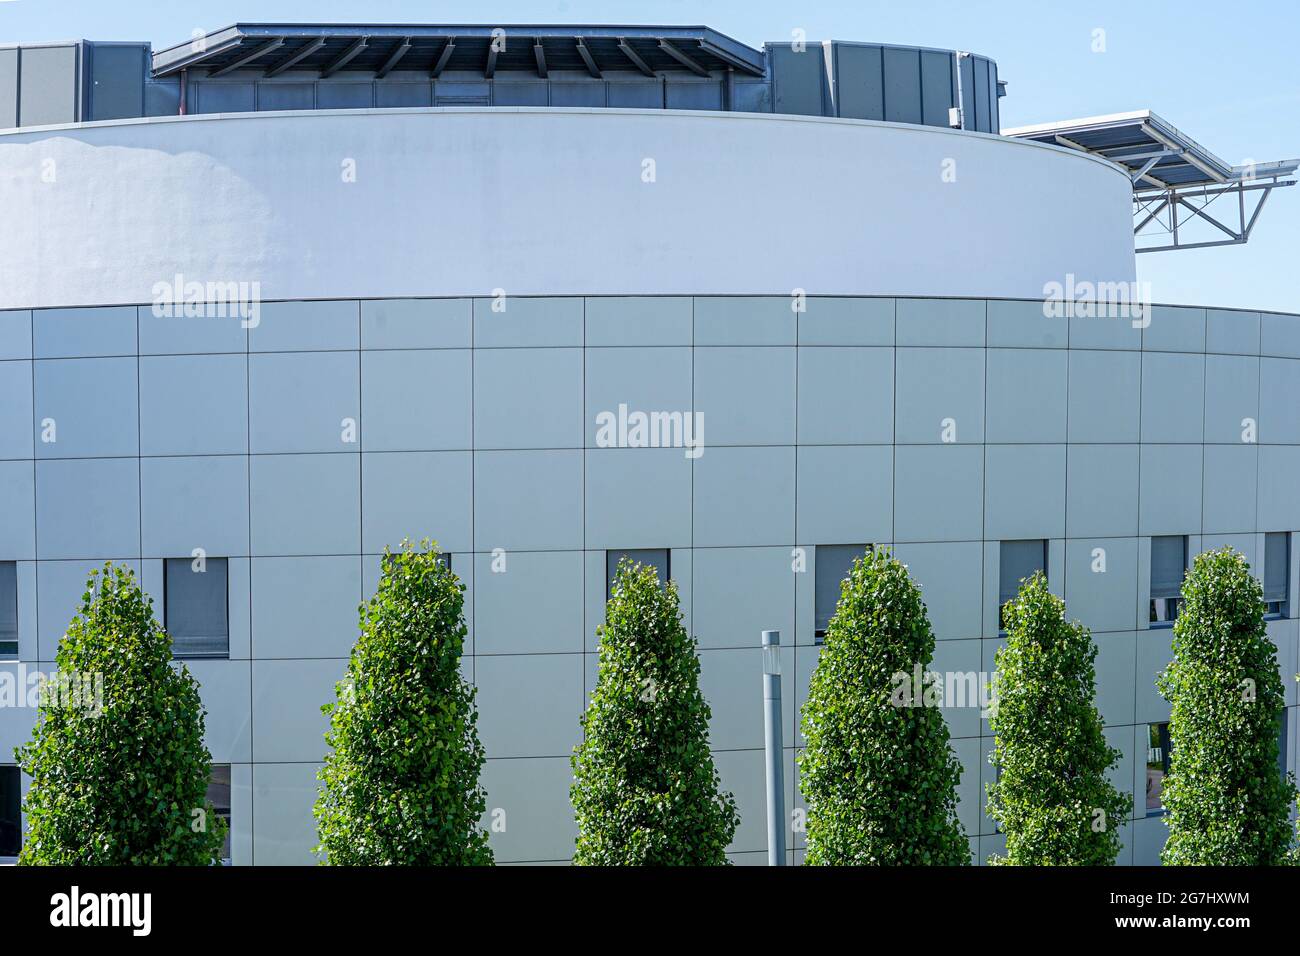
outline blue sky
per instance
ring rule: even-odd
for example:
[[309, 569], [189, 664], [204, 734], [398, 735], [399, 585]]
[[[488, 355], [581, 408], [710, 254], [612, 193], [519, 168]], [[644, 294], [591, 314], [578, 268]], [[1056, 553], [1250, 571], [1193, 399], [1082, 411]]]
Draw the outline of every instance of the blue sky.
[[[161, 48], [187, 39], [195, 28], [214, 29], [236, 21], [347, 22], [541, 22], [705, 24], [752, 45], [789, 39], [793, 28], [803, 28], [809, 38], [890, 42], [969, 50], [993, 57], [1010, 89], [1001, 106], [1004, 126], [1150, 108], [1230, 163], [1300, 157], [1300, 3], [1290, 0], [1250, 10], [1205, 0], [1065, 3], [1054, 0], [940, 0], [801, 2], [766, 0], [554, 0], [432, 3], [409, 0], [144, 0], [0, 0], [0, 43], [64, 39], [147, 40]], [[1274, 192], [1249, 245], [1138, 256], [1139, 277], [1151, 282], [1155, 301], [1300, 311], [1296, 272], [1300, 264], [1300, 186]], [[1105, 30], [1105, 53], [1092, 52], [1096, 29]]]

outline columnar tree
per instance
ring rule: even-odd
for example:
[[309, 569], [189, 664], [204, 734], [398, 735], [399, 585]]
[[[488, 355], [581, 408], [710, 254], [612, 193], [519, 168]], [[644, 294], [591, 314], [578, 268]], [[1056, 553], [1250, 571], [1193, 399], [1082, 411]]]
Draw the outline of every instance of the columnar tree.
[[211, 771], [211, 755], [204, 745], [204, 713], [197, 683], [184, 666], [173, 667], [171, 640], [153, 616], [152, 601], [143, 594], [129, 569], [109, 564], [90, 575], [79, 612], [57, 646], [57, 675], [47, 675], [33, 739], [17, 751], [18, 764], [33, 779], [23, 807], [29, 828], [20, 856], [21, 864], [114, 866], [131, 865], [210, 865], [220, 862], [226, 827], [206, 797]]
[[855, 561], [843, 585], [835, 616], [830, 621], [801, 717], [806, 746], [798, 761], [807, 808], [806, 863], [828, 865], [957, 865], [969, 863], [970, 849], [956, 812], [961, 767], [951, 748], [935, 685], [927, 676], [935, 642], [919, 589], [904, 565], [885, 552], [870, 552]]
[[1183, 606], [1173, 628], [1173, 661], [1159, 678], [1158, 687], [1171, 704], [1170, 735], [1170, 769], [1161, 789], [1170, 834], [1162, 853], [1163, 863], [1174, 865], [1272, 865], [1284, 862], [1293, 837], [1288, 814], [1296, 795], [1293, 778], [1279, 769], [1279, 717], [1285, 704], [1275, 645], [1267, 638], [1261, 587], [1241, 554], [1227, 547], [1198, 555], [1182, 586]]
[[353, 649], [344, 680], [336, 685], [337, 700], [321, 708], [331, 719], [326, 741], [332, 748], [319, 775], [322, 785], [315, 807], [320, 842], [317, 851], [330, 865], [491, 865], [492, 856], [481, 820], [487, 802], [478, 778], [486, 758], [476, 730], [475, 690], [461, 676], [460, 661], [467, 630], [463, 616], [463, 586], [427, 540], [417, 548], [404, 541], [398, 553], [385, 552], [377, 593], [360, 611], [360, 636]]
[[709, 750], [708, 729], [711, 713], [700, 688], [696, 643], [683, 626], [675, 581], [661, 587], [654, 568], [623, 560], [618, 566], [602, 629], [597, 683], [582, 723], [586, 735], [571, 757], [575, 778], [570, 792], [579, 828], [574, 863], [585, 865], [722, 865], [739, 820], [733, 795], [720, 791], [720, 779]]
[[1104, 741], [1102, 719], [1094, 703], [1096, 648], [1086, 627], [1066, 621], [1064, 602], [1050, 592], [1041, 571], [1023, 583], [1017, 598], [1003, 609], [1008, 644], [996, 653], [995, 698], [988, 717], [996, 740], [992, 760], [998, 779], [988, 787], [988, 812], [1006, 836], [1006, 855], [989, 861], [1017, 865], [1113, 865], [1121, 845], [1120, 828], [1132, 807], [1131, 795], [1120, 793], [1106, 776], [1123, 755]]

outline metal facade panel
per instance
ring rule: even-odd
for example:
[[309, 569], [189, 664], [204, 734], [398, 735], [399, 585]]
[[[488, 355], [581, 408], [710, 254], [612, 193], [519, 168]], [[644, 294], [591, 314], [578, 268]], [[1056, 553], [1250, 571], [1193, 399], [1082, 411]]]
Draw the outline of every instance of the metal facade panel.
[[884, 120], [882, 53], [880, 46], [864, 46], [852, 44], [834, 44], [833, 49], [836, 83], [836, 99], [838, 115], [842, 117], [872, 120]]
[[773, 109], [772, 87], [770, 82], [737, 81], [734, 86], [733, 95], [732, 110], [742, 112], [771, 113]]
[[18, 121], [18, 73], [19, 51], [15, 49], [0, 49], [0, 129], [16, 127]]
[[885, 121], [918, 124], [922, 123], [920, 50], [890, 48], [886, 47], [883, 52]]
[[982, 63], [986, 76], [986, 101], [985, 124], [981, 129], [986, 132], [999, 133], [998, 116], [996, 64], [992, 60], [983, 59]]
[[433, 105], [433, 98], [432, 86], [430, 82], [380, 81], [375, 84], [376, 107], [427, 107]]
[[669, 80], [665, 85], [666, 108], [675, 109], [720, 110], [724, 109], [722, 84], [716, 81], [676, 82]]
[[548, 84], [544, 81], [526, 81], [516, 82], [496, 81], [493, 86], [493, 106], [516, 106], [539, 107], [548, 105]]
[[609, 107], [638, 108], [665, 108], [664, 83], [658, 80], [647, 82], [608, 82], [607, 87], [607, 98]]
[[985, 132], [991, 131], [991, 117], [989, 113], [990, 89], [987, 61], [982, 58], [972, 57], [974, 80], [974, 101], [977, 107], [976, 121], [973, 127], [968, 124], [968, 128], [972, 128]]
[[997, 61], [989, 60], [990, 77], [992, 90], [991, 105], [992, 112], [991, 117], [991, 132], [1000, 133], [1000, 98], [997, 92], [999, 88]]
[[214, 81], [208, 82], [193, 83], [191, 87], [195, 92], [197, 103], [195, 112], [204, 114], [234, 112], [251, 112], [255, 110], [255, 88], [252, 82], [226, 82]]
[[774, 112], [783, 114], [820, 116], [829, 114], [826, 92], [827, 83], [822, 45], [809, 43], [802, 51], [796, 51], [788, 43], [768, 47], [770, 65], [774, 88]]
[[95, 44], [88, 44], [90, 77], [89, 100], [86, 119], [91, 120], [106, 120], [142, 117], [145, 111], [144, 88], [149, 49], [147, 44]]
[[78, 122], [78, 47], [74, 45], [47, 47], [25, 47], [22, 51], [20, 66], [21, 73], [19, 119], [23, 126], [35, 126]]
[[955, 87], [953, 73], [953, 56], [949, 53], [933, 51], [921, 51], [922, 122], [927, 125], [942, 127], [948, 127], [948, 111], [955, 103]]
[[292, 83], [258, 82], [257, 87], [257, 110], [262, 111], [291, 110], [309, 110], [315, 108], [314, 83]]
[[179, 78], [169, 78], [161, 80], [146, 82], [144, 89], [144, 115], [150, 117], [176, 115], [180, 113], [180, 87]]
[[605, 83], [597, 81], [577, 81], [575, 82], [556, 82], [551, 84], [550, 95], [550, 105], [556, 107], [605, 107]]
[[321, 82], [316, 85], [317, 109], [347, 109], [370, 108], [374, 106], [374, 90], [372, 82]]

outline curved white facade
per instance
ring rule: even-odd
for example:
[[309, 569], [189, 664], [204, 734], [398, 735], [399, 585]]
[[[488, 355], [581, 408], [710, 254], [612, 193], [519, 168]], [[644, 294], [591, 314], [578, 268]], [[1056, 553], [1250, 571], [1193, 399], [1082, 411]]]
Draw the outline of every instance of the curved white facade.
[[0, 232], [0, 309], [150, 302], [154, 285], [181, 273], [187, 280], [259, 282], [263, 299], [510, 294], [775, 294], [1039, 297], [1048, 282], [1133, 280], [1130, 181], [1117, 167], [1077, 153], [983, 134], [853, 120], [704, 112], [495, 108], [271, 113], [122, 121], [0, 134], [0, 203], [11, 226]]
[[[90, 569], [109, 559], [134, 567], [164, 623], [204, 605], [165, 584], [198, 548], [224, 572], [214, 605], [226, 614], [220, 650], [187, 662], [202, 686], [212, 760], [229, 769], [234, 863], [311, 863], [312, 807], [325, 748], [323, 715], [357, 636], [357, 605], [374, 593], [386, 545], [434, 537], [467, 587], [465, 675], [477, 688], [489, 810], [509, 822], [491, 837], [498, 862], [564, 862], [573, 852], [570, 757], [596, 676], [610, 555], [654, 551], [680, 588], [686, 625], [697, 639], [716, 764], [743, 813], [731, 859], [764, 861], [760, 630], [782, 629], [788, 790], [797, 802], [798, 714], [847, 552], [890, 547], [921, 585], [937, 640], [933, 669], [977, 682], [994, 667], [1004, 572], [1035, 542], [1051, 585], [1097, 642], [1097, 703], [1120, 762], [1113, 776], [1134, 801], [1119, 862], [1155, 863], [1166, 829], [1151, 796], [1151, 736], [1170, 716], [1154, 681], [1171, 657], [1164, 558], [1172, 541], [1190, 555], [1225, 544], [1241, 550], [1281, 597], [1268, 626], [1284, 679], [1300, 668], [1300, 497], [1300, 315], [1157, 306], [1143, 320], [1043, 313], [1043, 285], [1133, 280], [1131, 182], [1116, 166], [1049, 146], [934, 128], [778, 115], [498, 108], [237, 114], [0, 133], [0, 584], [11, 591], [12, 639], [0, 612], [0, 674], [50, 666]], [[959, 811], [976, 860], [1002, 847], [982, 804], [992, 737], [977, 705], [944, 705], [954, 751], [963, 765]], [[258, 322], [157, 314], [154, 284], [258, 282]], [[703, 452], [601, 440], [600, 420], [625, 411], [699, 416]], [[34, 708], [0, 706], [0, 770], [33, 729]], [[1288, 678], [1281, 766], [1300, 760], [1300, 698]], [[802, 857], [802, 833], [789, 832], [791, 862]]]

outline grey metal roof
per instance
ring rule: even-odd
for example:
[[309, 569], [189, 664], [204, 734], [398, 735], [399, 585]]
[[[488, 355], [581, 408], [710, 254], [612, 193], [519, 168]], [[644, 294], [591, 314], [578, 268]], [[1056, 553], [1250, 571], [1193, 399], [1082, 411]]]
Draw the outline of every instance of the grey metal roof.
[[[1103, 157], [1127, 168], [1133, 185], [1135, 252], [1143, 253], [1246, 243], [1272, 190], [1295, 185], [1299, 159], [1231, 166], [1150, 110], [1132, 112], [1034, 125], [1003, 130], [1003, 135], [1034, 140]], [[1211, 236], [1207, 241], [1188, 237], [1194, 229]], [[1248, 212], [1247, 197], [1253, 200], [1253, 209]]]
[[420, 71], [435, 77], [446, 71], [475, 71], [489, 77], [500, 71], [525, 71], [544, 76], [550, 71], [581, 71], [597, 77], [607, 72], [654, 74], [662, 72], [705, 74], [730, 68], [758, 77], [765, 74], [764, 53], [704, 26], [459, 25], [293, 24], [236, 24], [153, 54], [153, 76], [165, 76], [187, 69], [202, 69], [215, 76], [238, 69], [259, 69], [269, 76], [291, 69], [317, 71], [323, 78], [343, 71], [382, 76], [395, 69]]
[[1290, 175], [1300, 166], [1300, 159], [1245, 166], [1234, 166], [1225, 162], [1165, 120], [1148, 110], [1033, 125], [1003, 130], [1004, 135], [1062, 146], [1104, 157], [1128, 168], [1134, 179], [1135, 191], [1227, 184], [1241, 180]]

